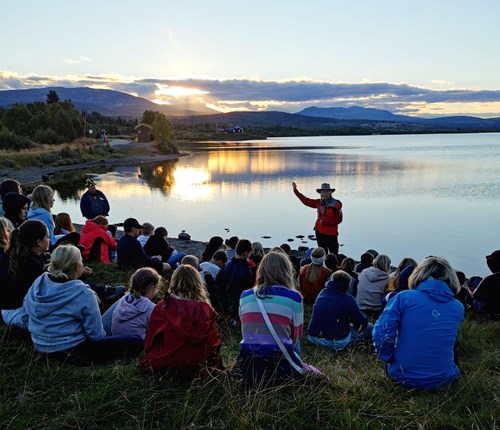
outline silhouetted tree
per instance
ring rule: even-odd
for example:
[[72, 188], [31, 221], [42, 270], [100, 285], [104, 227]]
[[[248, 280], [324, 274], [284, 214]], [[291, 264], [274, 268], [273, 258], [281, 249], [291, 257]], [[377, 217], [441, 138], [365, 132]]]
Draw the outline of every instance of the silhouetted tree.
[[46, 100], [47, 104], [52, 104], [59, 103], [60, 99], [56, 91], [54, 90], [50, 90], [47, 95]]

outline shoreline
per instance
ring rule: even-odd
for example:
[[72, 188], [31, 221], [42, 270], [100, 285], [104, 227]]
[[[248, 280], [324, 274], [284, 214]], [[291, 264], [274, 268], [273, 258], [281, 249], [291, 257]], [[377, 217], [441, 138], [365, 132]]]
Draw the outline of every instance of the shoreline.
[[112, 166], [153, 163], [171, 160], [191, 155], [192, 154], [183, 152], [178, 154], [150, 154], [146, 156], [141, 156], [118, 158], [113, 158], [103, 159], [82, 163], [59, 166], [46, 166], [42, 167], [34, 166], [26, 167], [21, 169], [9, 168], [2, 168], [0, 171], [1, 180], [7, 179], [13, 179], [18, 181], [24, 186], [37, 184], [43, 181], [42, 176], [59, 172], [106, 166]]

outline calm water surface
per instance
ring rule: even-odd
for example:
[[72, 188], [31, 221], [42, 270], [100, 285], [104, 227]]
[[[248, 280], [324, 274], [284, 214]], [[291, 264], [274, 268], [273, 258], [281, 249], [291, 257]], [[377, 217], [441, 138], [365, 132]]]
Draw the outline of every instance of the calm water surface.
[[[328, 182], [337, 189], [334, 195], [343, 202], [344, 221], [340, 226], [341, 252], [355, 258], [370, 248], [389, 255], [395, 265], [406, 255], [418, 261], [428, 255], [440, 255], [448, 258], [455, 268], [469, 275], [486, 275], [488, 271], [484, 257], [493, 250], [500, 249], [499, 213], [500, 183], [500, 134], [466, 134], [462, 135], [421, 135], [277, 138], [259, 141], [198, 144], [194, 155], [156, 165], [117, 167], [109, 171], [94, 171], [98, 186], [107, 196], [111, 204], [110, 222], [121, 222], [129, 216], [168, 228], [169, 236], [176, 236], [184, 228], [195, 240], [207, 240], [215, 234], [226, 238], [233, 235], [261, 242], [267, 247], [276, 246], [292, 238], [291, 247], [314, 246], [315, 242], [307, 240], [315, 221], [315, 210], [303, 206], [292, 192], [291, 181], [297, 182], [299, 190], [307, 196], [317, 197], [316, 189], [323, 182]], [[69, 212], [74, 222], [84, 222], [78, 207], [79, 196], [86, 190], [82, 187], [84, 171], [62, 178], [54, 187], [57, 192], [54, 212]], [[306, 236], [306, 241], [296, 238], [297, 234]]]

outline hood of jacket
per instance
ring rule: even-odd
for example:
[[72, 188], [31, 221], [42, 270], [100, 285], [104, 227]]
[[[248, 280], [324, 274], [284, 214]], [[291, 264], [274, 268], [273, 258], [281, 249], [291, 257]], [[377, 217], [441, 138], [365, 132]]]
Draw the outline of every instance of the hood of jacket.
[[331, 280], [326, 283], [326, 288], [340, 293], [346, 293], [350, 285], [343, 282], [342, 282]]
[[178, 298], [174, 296], [170, 296], [161, 302], [166, 311], [165, 316], [178, 335], [184, 339], [189, 343], [196, 344], [203, 342], [208, 337], [212, 334], [218, 314], [213, 310], [209, 304], [197, 301]]
[[29, 290], [24, 305], [30, 307], [30, 311], [39, 318], [43, 318], [52, 313], [54, 310], [70, 306], [73, 307], [75, 302], [74, 301], [84, 290], [88, 288], [82, 281], [77, 279], [64, 282], [55, 282], [51, 280], [48, 273], [44, 273], [36, 279]]
[[134, 297], [134, 294], [129, 293], [121, 299], [120, 299], [113, 314], [113, 315], [117, 315], [117, 321], [121, 323], [129, 321], [136, 318], [140, 315], [148, 312], [154, 305], [148, 298], [142, 296], [138, 298]]
[[415, 290], [423, 292], [433, 299], [436, 302], [440, 303], [444, 303], [454, 299], [455, 295], [449, 286], [443, 281], [435, 279], [431, 277], [426, 280], [420, 283], [415, 289]]
[[367, 278], [370, 283], [378, 282], [385, 280], [388, 280], [389, 276], [387, 273], [377, 268], [372, 266], [372, 267], [367, 268], [362, 271], [361, 274], [364, 274]]

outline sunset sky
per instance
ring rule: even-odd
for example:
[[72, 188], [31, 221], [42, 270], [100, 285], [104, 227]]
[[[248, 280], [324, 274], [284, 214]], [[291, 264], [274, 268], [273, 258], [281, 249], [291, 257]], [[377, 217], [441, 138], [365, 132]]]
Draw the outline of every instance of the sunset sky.
[[295, 112], [309, 106], [359, 106], [390, 110], [395, 113], [420, 116], [469, 115], [484, 117], [500, 117], [500, 0], [421, 0], [417, 1], [383, 0], [338, 1], [334, 0], [254, 0], [250, 1], [228, 0], [142, 0], [90, 0], [83, 2], [52, 0], [1, 0], [0, 5], [0, 90], [54, 86], [106, 88], [126, 92], [160, 103], [202, 104], [221, 111], [238, 110], [275, 110]]

